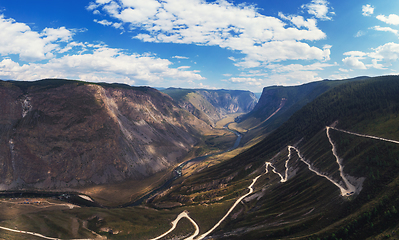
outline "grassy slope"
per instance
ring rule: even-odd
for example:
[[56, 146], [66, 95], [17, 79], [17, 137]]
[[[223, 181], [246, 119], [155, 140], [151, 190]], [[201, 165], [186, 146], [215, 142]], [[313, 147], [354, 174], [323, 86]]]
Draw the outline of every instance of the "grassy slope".
[[[399, 90], [399, 78], [388, 76], [369, 80], [351, 83], [339, 86], [335, 89], [328, 92], [298, 112], [285, 124], [270, 137], [276, 139], [282, 136], [286, 138], [285, 142], [293, 143], [302, 136], [304, 155], [316, 163], [319, 161], [319, 168], [325, 170], [331, 162], [331, 156], [314, 156], [314, 150], [309, 152], [313, 154], [306, 154], [306, 149], [314, 148], [328, 152], [328, 146], [319, 145], [327, 140], [319, 140], [320, 129], [336, 120], [340, 120], [338, 126], [344, 129], [399, 140], [399, 135], [397, 117], [399, 110], [399, 100], [397, 94]], [[343, 133], [333, 131], [332, 137], [336, 142], [339, 156], [343, 156], [346, 174], [356, 177], [366, 177], [361, 194], [351, 201], [344, 202], [328, 211], [328, 207], [323, 209], [329, 213], [334, 212], [340, 212], [340, 214], [332, 223], [341, 218], [342, 224], [336, 224], [321, 231], [316, 237], [331, 239], [335, 237], [359, 239], [374, 235], [398, 223], [391, 220], [395, 217], [395, 200], [398, 193], [395, 182], [397, 181], [399, 162], [397, 157], [399, 152], [398, 145], [354, 136]], [[271, 152], [265, 149], [265, 142], [263, 146], [257, 146], [267, 152]], [[256, 149], [258, 153], [263, 150]], [[313, 194], [316, 199], [321, 199]], [[330, 223], [325, 223], [326, 227]]]
[[[344, 133], [332, 131], [333, 140], [337, 142], [340, 156], [344, 157], [345, 173], [355, 177], [366, 177], [361, 194], [349, 201], [340, 197], [338, 188], [326, 180], [309, 172], [303, 163], [292, 161], [293, 166], [298, 172], [285, 184], [280, 184], [275, 174], [265, 176], [262, 183], [258, 185], [258, 191], [264, 189], [259, 200], [253, 200], [244, 206], [240, 217], [228, 223], [224, 231], [243, 229], [254, 227], [253, 231], [247, 232], [243, 230], [244, 237], [263, 238], [261, 237], [278, 238], [285, 236], [333, 238], [335, 236], [357, 239], [375, 235], [391, 226], [395, 227], [397, 223], [392, 221], [395, 216], [397, 192], [395, 183], [398, 176], [399, 159], [398, 161], [399, 145], [349, 135]], [[399, 110], [399, 81], [398, 77], [388, 76], [343, 84], [327, 92], [295, 114], [290, 119], [258, 145], [234, 158], [204, 171], [186, 180], [186, 184], [167, 196], [195, 196], [199, 200], [224, 196], [230, 198], [228, 193], [239, 189], [240, 183], [248, 183], [248, 174], [257, 169], [261, 170], [265, 161], [269, 160], [279, 152], [279, 172], [283, 172], [283, 162], [288, 154], [285, 149], [287, 145], [296, 143], [302, 139], [298, 146], [308, 160], [315, 163], [318, 169], [338, 179], [337, 170], [328, 140], [325, 135], [324, 127], [339, 119], [338, 127], [344, 129], [367, 134], [375, 134], [379, 136], [399, 140], [397, 117]], [[233, 176], [227, 187], [203, 188], [198, 187], [227, 178]], [[308, 214], [300, 209], [314, 210]], [[197, 191], [187, 191], [194, 187], [198, 186]], [[242, 239], [243, 235], [239, 235], [237, 239]], [[318, 231], [318, 235], [311, 235]], [[187, 190], [184, 186], [190, 186]]]
[[[244, 137], [243, 142], [249, 142], [261, 136], [265, 136], [269, 133], [276, 129], [291, 117], [296, 112], [322, 94], [332, 88], [347, 82], [365, 79], [367, 77], [359, 77], [352, 79], [335, 81], [327, 80], [309, 83], [297, 86], [286, 87], [282, 86], [273, 86], [264, 88], [262, 96], [259, 102], [259, 106], [256, 106], [254, 110], [247, 114], [241, 117], [241, 121], [237, 126], [249, 130]], [[287, 99], [284, 106], [272, 117], [269, 120], [265, 121], [278, 107], [282, 98]]]

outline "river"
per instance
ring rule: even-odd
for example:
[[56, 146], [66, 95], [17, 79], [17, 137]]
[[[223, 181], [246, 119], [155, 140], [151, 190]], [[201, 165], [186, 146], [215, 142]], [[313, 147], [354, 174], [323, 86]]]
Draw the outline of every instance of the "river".
[[[0, 198], [36, 198], [40, 197], [49, 198], [54, 198], [71, 203], [72, 204], [84, 207], [103, 207], [94, 201], [90, 201], [86, 199], [81, 197], [81, 193], [73, 192], [57, 192], [35, 191], [13, 191], [2, 191], [0, 194]], [[173, 177], [172, 177], [162, 185], [148, 193], [139, 199], [122, 205], [117, 207], [126, 207], [137, 206], [141, 204], [150, 197], [161, 191], [170, 187], [173, 182], [182, 176], [182, 169], [189, 163], [202, 161], [212, 156], [219, 154], [225, 153], [236, 149], [239, 145], [242, 137], [240, 133], [234, 130], [228, 128], [229, 123], [223, 127], [227, 130], [234, 133], [237, 137], [237, 138], [233, 146], [227, 150], [221, 152], [198, 157], [192, 159], [180, 164], [180, 165], [173, 170]]]
[[230, 123], [229, 123], [222, 127], [238, 136], [233, 146], [230, 148], [224, 151], [217, 153], [215, 153], [198, 157], [192, 159], [180, 164], [180, 165], [173, 170], [173, 174], [174, 176], [164, 183], [164, 184], [148, 193], [139, 199], [133, 202], [122, 205], [122, 207], [137, 206], [141, 204], [146, 200], [157, 193], [170, 187], [173, 182], [182, 176], [182, 169], [188, 164], [194, 162], [198, 162], [203, 161], [208, 158], [212, 156], [225, 153], [233, 150], [237, 148], [239, 145], [241, 141], [242, 135], [237, 131], [229, 129], [228, 127]]

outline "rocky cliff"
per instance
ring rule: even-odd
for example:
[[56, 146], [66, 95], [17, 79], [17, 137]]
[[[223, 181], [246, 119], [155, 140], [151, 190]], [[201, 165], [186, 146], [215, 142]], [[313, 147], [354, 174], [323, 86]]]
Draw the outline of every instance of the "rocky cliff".
[[162, 91], [169, 95], [183, 108], [187, 110], [200, 119], [201, 119], [211, 125], [213, 125], [228, 114], [239, 113], [246, 113], [251, 111], [257, 103], [257, 99], [252, 92], [239, 90], [215, 90], [193, 89], [186, 89], [170, 88]]
[[31, 188], [47, 189], [89, 185], [121, 181], [127, 179], [142, 179], [176, 164], [197, 142], [200, 132], [209, 128], [206, 124], [175, 104], [170, 97], [154, 89], [146, 87], [135, 88], [126, 85], [92, 84], [84, 82], [61, 80], [44, 80], [35, 82], [12, 82], [0, 81], [0, 189]]
[[242, 122], [247, 120], [258, 123], [263, 122], [273, 117], [275, 123], [268, 123], [263, 125], [273, 124], [272, 130], [276, 128], [284, 122], [293, 114], [297, 111], [320, 95], [336, 86], [346, 82], [362, 80], [369, 77], [364, 76], [343, 80], [325, 80], [308, 83], [296, 86], [275, 86], [265, 87], [259, 100], [253, 110], [237, 119], [238, 122]]

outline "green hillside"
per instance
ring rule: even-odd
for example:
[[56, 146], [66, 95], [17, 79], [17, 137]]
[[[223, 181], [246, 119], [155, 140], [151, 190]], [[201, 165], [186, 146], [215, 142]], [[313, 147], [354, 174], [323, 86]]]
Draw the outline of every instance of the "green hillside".
[[252, 111], [236, 119], [240, 128], [248, 129], [248, 131], [244, 137], [244, 142], [247, 142], [259, 136], [264, 136], [273, 131], [286, 121], [296, 112], [322, 94], [330, 89], [347, 82], [365, 79], [368, 77], [357, 77], [357, 78], [342, 80], [328, 80], [318, 81], [296, 86], [275, 86], [265, 87], [258, 103]]
[[[302, 239], [362, 239], [379, 236], [388, 237], [394, 235], [399, 227], [398, 215], [399, 201], [399, 144], [356, 135], [340, 131], [339, 129], [399, 141], [399, 76], [387, 76], [356, 81], [349, 81], [326, 92], [304, 107], [256, 146], [228, 161], [205, 170], [189, 178], [158, 201], [177, 199], [182, 203], [191, 205], [214, 202], [222, 203], [230, 199], [234, 199], [248, 191], [246, 188], [257, 174], [262, 174], [255, 186], [255, 193], [235, 209], [230, 217], [219, 230], [214, 232], [213, 236], [218, 239], [276, 239], [292, 237]], [[339, 168], [332, 150], [333, 142], [338, 156], [342, 159], [343, 175], [357, 189], [343, 197], [340, 190], [333, 182], [345, 186], [343, 179], [340, 175]], [[285, 163], [288, 159], [288, 180], [283, 183], [278, 175], [270, 171], [265, 175], [265, 162], [271, 162], [279, 173], [284, 175]], [[299, 158], [301, 157], [317, 171], [332, 179], [317, 175]], [[294, 151], [289, 155], [289, 145], [295, 146], [298, 152]], [[328, 136], [326, 126], [334, 125], [336, 129], [330, 127]]]

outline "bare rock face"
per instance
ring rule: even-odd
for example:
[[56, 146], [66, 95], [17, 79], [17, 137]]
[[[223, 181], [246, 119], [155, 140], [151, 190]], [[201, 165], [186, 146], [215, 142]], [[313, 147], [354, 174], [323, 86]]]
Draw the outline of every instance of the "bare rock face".
[[245, 113], [250, 112], [254, 108], [257, 103], [257, 100], [254, 94], [248, 91], [236, 90], [201, 90], [197, 91], [202, 95], [214, 106], [219, 109], [222, 115], [234, 113]]
[[170, 97], [154, 89], [145, 87], [137, 88], [121, 85], [92, 84], [74, 81], [56, 80], [43, 80], [36, 82], [0, 82], [0, 189], [33, 188], [42, 189], [72, 187], [121, 181], [127, 179], [142, 179], [176, 164], [196, 144], [200, 131], [208, 129], [207, 125], [173, 103]]
[[215, 123], [223, 118], [228, 114], [239, 113], [248, 113], [254, 108], [258, 101], [252, 92], [239, 90], [215, 90], [193, 89], [167, 88], [163, 92], [171, 96], [179, 105], [181, 107], [185, 109], [200, 119], [206, 122], [210, 125], [215, 125]]

